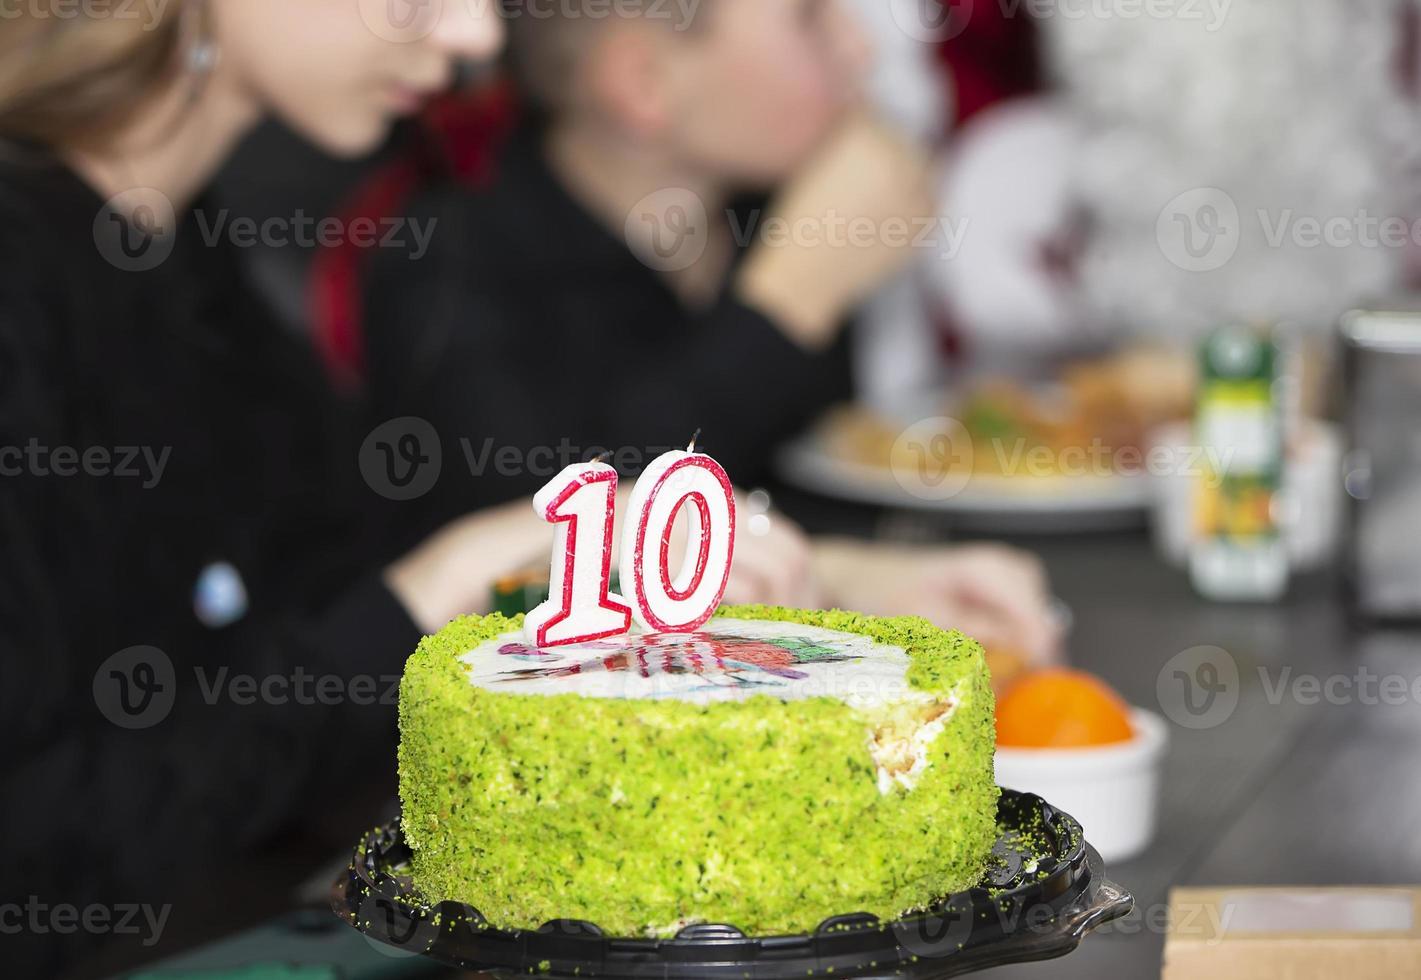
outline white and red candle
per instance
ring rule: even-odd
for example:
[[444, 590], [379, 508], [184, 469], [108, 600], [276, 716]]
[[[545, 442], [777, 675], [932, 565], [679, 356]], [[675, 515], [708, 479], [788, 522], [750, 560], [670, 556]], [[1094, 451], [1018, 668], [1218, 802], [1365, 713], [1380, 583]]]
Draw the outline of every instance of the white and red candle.
[[524, 632], [536, 646], [545, 647], [587, 642], [625, 633], [630, 629], [631, 611], [624, 599], [610, 592], [614, 521], [618, 476], [616, 469], [600, 461], [568, 466], [534, 497], [534, 509], [543, 519], [556, 525], [548, 599], [527, 614]]
[[[630, 588], [633, 614], [639, 624], [648, 631], [672, 633], [696, 631], [711, 618], [723, 597], [733, 561], [736, 513], [733, 489], [727, 473], [713, 458], [693, 450], [668, 452], [651, 463], [633, 488], [629, 510], [635, 522], [623, 532], [620, 567], [621, 580]], [[671, 569], [672, 535], [678, 516], [684, 511], [688, 517], [689, 533], [686, 551], [677, 571]]]

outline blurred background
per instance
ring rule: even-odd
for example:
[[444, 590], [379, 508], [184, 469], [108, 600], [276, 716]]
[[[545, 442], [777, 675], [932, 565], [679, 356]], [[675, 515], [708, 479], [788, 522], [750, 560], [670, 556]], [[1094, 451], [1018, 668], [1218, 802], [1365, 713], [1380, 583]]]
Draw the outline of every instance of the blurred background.
[[[300, 594], [303, 617], [332, 597], [304, 584], [383, 567], [402, 630], [337, 629], [369, 673], [396, 678], [411, 641], [445, 613], [402, 556], [471, 514], [523, 502], [563, 465], [607, 451], [633, 476], [653, 453], [699, 431], [763, 521], [765, 549], [812, 554], [815, 581], [748, 575], [740, 595], [916, 614], [957, 626], [978, 617], [999, 701], [998, 782], [1038, 793], [1080, 818], [1137, 908], [1058, 962], [999, 967], [992, 977], [1304, 976], [1232, 967], [1178, 935], [1178, 888], [1256, 892], [1277, 969], [1321, 956], [1310, 943], [1346, 933], [1358, 976], [1417, 976], [1421, 921], [1372, 929], [1348, 905], [1421, 887], [1421, 2], [1382, 0], [752, 0], [506, 2], [495, 54], [453, 60], [434, 91], [397, 92], [386, 128], [354, 149], [323, 140], [302, 109], [256, 68], [249, 85], [271, 103], [215, 158], [200, 199], [161, 190], [180, 227], [191, 210], [206, 246], [236, 263], [218, 277], [235, 284], [307, 355], [342, 420], [313, 427], [371, 542], [357, 562], [332, 550], [307, 563], [315, 523], [284, 507], [309, 489], [285, 470], [312, 442], [269, 435], [285, 417], [242, 415], [209, 448], [164, 512], [202, 498], [242, 456], [224, 457], [222, 440], [251, 429], [264, 481], [236, 503], [198, 507], [201, 527], [226, 526], [263, 558], [232, 544], [192, 557], [196, 623], [169, 629], [156, 599], [123, 635], [77, 639], [61, 654], [17, 625], [4, 656], [10, 698], [22, 701], [28, 666], [48, 657], [74, 665], [43, 683], [62, 693], [13, 710], [20, 757], [41, 760], [54, 732], [89, 731], [78, 757], [130, 736], [101, 687], [113, 656], [146, 668], [220, 646], [273, 596]], [[83, 862], [41, 892], [41, 855], [1, 876], [0, 947], [16, 942], [39, 977], [417, 977], [453, 974], [356, 934], [327, 909], [358, 832], [395, 815], [392, 707], [273, 722], [292, 742], [258, 740], [175, 757], [154, 746], [189, 730], [160, 719], [118, 767], [162, 757], [162, 775], [129, 782], [74, 765], [84, 806], [15, 762], [5, 777], [8, 811], [33, 811], [7, 835], [17, 850], [78, 835]], [[82, 617], [104, 595], [145, 595], [159, 586], [118, 570], [70, 591], [67, 569], [84, 566], [87, 528], [68, 507], [108, 496], [82, 480], [55, 498], [30, 451], [4, 472], [10, 529], [50, 528], [18, 540], [6, 606], [15, 623], [32, 616], [34, 581]], [[450, 599], [451, 612], [525, 609], [546, 590], [546, 544], [492, 533], [459, 546], [510, 559], [435, 565], [475, 583]], [[351, 22], [384, 47], [424, 45], [460, 0], [284, 0], [317, 24]], [[133, 827], [164, 811], [187, 851], [143, 854], [164, 869], [125, 892], [120, 874], [86, 872], [124, 847], [74, 827], [102, 821], [113, 800]], [[110, 173], [67, 240], [54, 211], [17, 239], [123, 269], [114, 245], [86, 223], [133, 187], [167, 187], [121, 169], [72, 163], [78, 174]], [[17, 129], [25, 93], [49, 84], [20, 45], [0, 48], [0, 135], [32, 144], [37, 129]], [[20, 401], [3, 425], [4, 443], [30, 447], [51, 419], [94, 409], [86, 376], [66, 375], [48, 415]], [[222, 2], [184, 72], [246, 69]], [[27, 376], [28, 331], [48, 323], [8, 263], [16, 392]], [[172, 785], [207, 767], [220, 781], [230, 748], [244, 777], [226, 796], [173, 800]], [[187, 827], [224, 807], [269, 809], [228, 847]], [[146, 393], [160, 416], [187, 414], [142, 375], [105, 391], [118, 405]], [[289, 650], [217, 661], [257, 677], [287, 676]], [[308, 776], [359, 726], [338, 786]], [[184, 531], [160, 520], [146, 545], [181, 552]], [[95, 299], [98, 314], [141, 324], [147, 308]], [[263, 781], [293, 745], [310, 768]], [[7, 170], [0, 188], [19, 202], [41, 199]], [[147, 518], [98, 506], [97, 528]], [[650, 40], [624, 27], [662, 18]], [[309, 51], [343, 42], [312, 29]], [[69, 564], [48, 564], [51, 548], [79, 553]], [[155, 374], [187, 369], [154, 354]], [[1407, 939], [1399, 959], [1374, 944]]]

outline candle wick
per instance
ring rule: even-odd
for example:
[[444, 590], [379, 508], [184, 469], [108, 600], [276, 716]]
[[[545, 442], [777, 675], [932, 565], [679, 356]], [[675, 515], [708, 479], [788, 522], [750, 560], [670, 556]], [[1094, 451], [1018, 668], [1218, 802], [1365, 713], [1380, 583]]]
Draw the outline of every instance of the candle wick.
[[687, 451], [689, 453], [694, 453], [698, 441], [702, 433], [702, 429], [698, 428], [692, 437], [688, 446]]

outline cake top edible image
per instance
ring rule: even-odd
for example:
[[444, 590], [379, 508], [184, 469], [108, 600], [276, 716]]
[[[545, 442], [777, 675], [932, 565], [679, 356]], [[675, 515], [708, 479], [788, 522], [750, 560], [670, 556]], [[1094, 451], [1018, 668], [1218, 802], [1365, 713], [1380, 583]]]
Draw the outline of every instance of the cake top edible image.
[[914, 698], [906, 677], [911, 660], [901, 647], [876, 642], [870, 637], [798, 623], [716, 618], [694, 633], [638, 633], [546, 650], [528, 644], [521, 631], [513, 631], [485, 642], [459, 659], [468, 667], [471, 684], [499, 693], [538, 695], [576, 694], [584, 697], [676, 700], [704, 704], [767, 696], [789, 701], [815, 697], [833, 697], [862, 708]]

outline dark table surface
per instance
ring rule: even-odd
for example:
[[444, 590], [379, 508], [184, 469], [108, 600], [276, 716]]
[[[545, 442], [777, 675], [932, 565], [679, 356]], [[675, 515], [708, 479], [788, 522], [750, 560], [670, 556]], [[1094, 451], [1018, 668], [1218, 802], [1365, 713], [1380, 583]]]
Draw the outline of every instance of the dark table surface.
[[[1348, 621], [1339, 575], [1315, 573], [1295, 580], [1286, 601], [1274, 606], [1209, 604], [1196, 597], [1184, 574], [1158, 561], [1143, 530], [1072, 536], [1037, 536], [1013, 541], [1042, 555], [1058, 594], [1075, 614], [1068, 650], [1074, 663], [1105, 678], [1135, 705], [1166, 714], [1158, 685], [1174, 683], [1174, 670], [1200, 646], [1223, 650], [1239, 676], [1198, 729], [1171, 722], [1157, 839], [1142, 856], [1107, 869], [1137, 897], [1136, 912], [1089, 938], [1078, 951], [1061, 960], [990, 970], [991, 978], [1150, 978], [1160, 976], [1167, 894], [1172, 886], [1399, 884], [1421, 883], [1421, 836], [1415, 833], [1421, 794], [1421, 634], [1369, 632]], [[790, 511], [812, 529], [911, 540], [962, 538], [940, 524], [911, 517], [790, 498]], [[368, 961], [371, 976], [421, 969], [419, 962], [396, 963], [369, 947], [353, 948], [349, 937], [336, 932], [348, 976], [365, 976], [356, 964]], [[199, 949], [187, 962], [215, 962]], [[226, 952], [240, 960], [242, 945], [229, 943]]]
[[[1421, 837], [1413, 831], [1421, 814], [1421, 631], [1385, 631], [1364, 627], [1348, 617], [1342, 576], [1334, 571], [1297, 576], [1285, 601], [1275, 605], [1222, 605], [1204, 601], [1193, 591], [1186, 574], [1161, 562], [1143, 530], [1006, 538], [1045, 560], [1056, 593], [1074, 613], [1068, 652], [1073, 664], [1103, 677], [1133, 704], [1167, 715], [1160, 684], [1176, 717], [1179, 702], [1169, 696], [1176, 668], [1192, 674], [1202, 662], [1237, 665], [1238, 679], [1194, 729], [1172, 722], [1163, 773], [1158, 834], [1145, 854], [1107, 870], [1136, 897], [1136, 911], [1091, 937], [1067, 959], [988, 970], [983, 977], [1143, 980], [1160, 976], [1169, 889], [1176, 886], [1283, 885], [1385, 885], [1421, 883]], [[812, 530], [914, 541], [977, 538], [938, 518], [846, 507], [782, 492], [781, 501]]]
[[[992, 978], [1148, 978], [1160, 975], [1169, 888], [1174, 886], [1415, 884], [1421, 881], [1421, 841], [1413, 831], [1421, 806], [1421, 635], [1368, 632], [1348, 622], [1338, 575], [1312, 575], [1296, 580], [1286, 601], [1276, 606], [1218, 606], [1196, 598], [1185, 575], [1157, 561], [1143, 533], [1025, 541], [1047, 561], [1057, 593], [1075, 610], [1075, 627], [1069, 646], [1072, 662], [1105, 678], [1134, 704], [1164, 713], [1157, 685], [1176, 684], [1175, 667], [1194, 668], [1205, 654], [1185, 654], [1200, 647], [1219, 648], [1238, 666], [1237, 706], [1228, 711], [1229, 691], [1196, 730], [1172, 722], [1164, 767], [1158, 836], [1144, 855], [1108, 869], [1137, 898], [1136, 912], [1093, 937], [1067, 959], [988, 971]], [[1208, 653], [1209, 662], [1228, 662], [1218, 653]], [[1315, 697], [1311, 678], [1327, 693]]]

